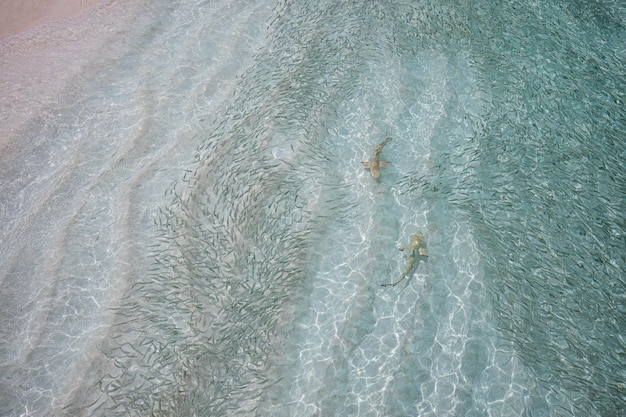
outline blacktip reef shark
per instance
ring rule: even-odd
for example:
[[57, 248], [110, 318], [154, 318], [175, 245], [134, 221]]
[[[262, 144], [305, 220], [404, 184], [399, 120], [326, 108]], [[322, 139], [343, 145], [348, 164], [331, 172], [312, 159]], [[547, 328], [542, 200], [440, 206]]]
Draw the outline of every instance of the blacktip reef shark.
[[419, 231], [412, 235], [411, 236], [411, 242], [407, 244], [400, 247], [399, 250], [403, 251], [408, 249], [409, 250], [406, 262], [406, 266], [403, 272], [398, 280], [392, 283], [382, 284], [382, 286], [394, 286], [401, 282], [408, 274], [413, 267], [416, 262], [422, 257], [427, 257], [428, 255], [424, 247], [421, 246], [424, 239], [424, 235]]
[[372, 156], [369, 161], [363, 162], [362, 163], [365, 167], [369, 168], [373, 177], [377, 179], [380, 177], [380, 168], [388, 165], [388, 162], [379, 160], [379, 156], [382, 151], [383, 147], [393, 138], [387, 137], [384, 141], [377, 146]]

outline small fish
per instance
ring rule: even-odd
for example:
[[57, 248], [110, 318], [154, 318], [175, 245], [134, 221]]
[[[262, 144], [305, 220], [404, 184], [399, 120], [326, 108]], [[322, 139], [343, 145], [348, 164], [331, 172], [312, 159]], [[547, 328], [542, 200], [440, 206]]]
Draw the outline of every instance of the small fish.
[[363, 162], [362, 163], [365, 167], [369, 168], [373, 177], [377, 179], [380, 177], [380, 168], [388, 165], [388, 162], [379, 160], [379, 156], [382, 151], [383, 147], [393, 138], [387, 137], [384, 141], [377, 146], [372, 156], [369, 161]]
[[422, 257], [427, 257], [428, 255], [424, 247], [421, 246], [424, 239], [424, 235], [419, 231], [411, 236], [411, 242], [407, 244], [400, 247], [399, 250], [403, 251], [409, 249], [405, 269], [398, 280], [392, 283], [382, 284], [382, 286], [394, 286], [401, 282], [408, 274], [416, 262]]

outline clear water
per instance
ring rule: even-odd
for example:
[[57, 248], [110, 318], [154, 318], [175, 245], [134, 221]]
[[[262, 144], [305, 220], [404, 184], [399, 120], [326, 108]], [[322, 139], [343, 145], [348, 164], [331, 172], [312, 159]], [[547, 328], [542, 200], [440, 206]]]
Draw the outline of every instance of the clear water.
[[[626, 412], [625, 160], [626, 9], [620, 1], [578, 2], [420, 1], [196, 2], [112, 2], [73, 22], [73, 32], [54, 25], [0, 42], [3, 135], [0, 159], [0, 414], [10, 416], [223, 416], [614, 416]], [[396, 249], [422, 230], [430, 257], [421, 260], [398, 287], [381, 287], [399, 277], [407, 256]], [[377, 182], [361, 165], [385, 136], [393, 137], [381, 156], [391, 162]]]

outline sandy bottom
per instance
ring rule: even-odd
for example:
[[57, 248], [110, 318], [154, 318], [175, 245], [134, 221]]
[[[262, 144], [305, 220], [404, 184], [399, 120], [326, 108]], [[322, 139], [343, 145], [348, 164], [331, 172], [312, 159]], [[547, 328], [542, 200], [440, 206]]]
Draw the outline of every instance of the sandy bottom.
[[99, 0], [0, 0], [0, 40], [4, 39], [12, 35], [32, 28], [43, 24], [73, 16], [99, 3]]

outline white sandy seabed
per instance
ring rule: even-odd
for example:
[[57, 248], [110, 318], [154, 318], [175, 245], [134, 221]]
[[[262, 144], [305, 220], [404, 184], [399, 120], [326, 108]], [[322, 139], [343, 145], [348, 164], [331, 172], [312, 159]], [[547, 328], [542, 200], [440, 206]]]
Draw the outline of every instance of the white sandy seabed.
[[[66, 3], [46, 22], [0, 41], [0, 414], [9, 416], [80, 415], [362, 415], [523, 415], [531, 410], [542, 415], [571, 415], [572, 404], [557, 380], [544, 385], [520, 360], [514, 343], [497, 333], [475, 227], [466, 214], [476, 207], [473, 191], [479, 166], [477, 132], [487, 131], [484, 114], [501, 110], [490, 104], [499, 87], [480, 71], [491, 64], [470, 46], [466, 18], [438, 2], [370, 3], [357, 8], [343, 2], [152, 2], [138, 1], [102, 1], [89, 10], [86, 2]], [[419, 229], [424, 233], [429, 254], [399, 287], [383, 288], [380, 284], [397, 279], [406, 257], [396, 249]], [[360, 164], [388, 134], [394, 138], [383, 151], [391, 163], [376, 182]]]
[[[111, 320], [115, 308], [132, 278], [145, 275], [151, 262], [148, 245], [155, 241], [155, 226], [160, 208], [172, 201], [171, 190], [193, 160], [198, 145], [199, 119], [212, 114], [233, 92], [235, 76], [250, 60], [258, 38], [255, 32], [265, 16], [259, 5], [243, 6], [228, 2], [206, 7], [198, 13], [220, 17], [203, 34], [202, 45], [163, 45], [155, 51], [141, 50], [141, 44], [155, 35], [156, 13], [168, 9], [165, 5], [140, 1], [108, 2], [86, 11], [72, 9], [37, 20], [46, 23], [15, 34], [0, 42], [0, 195], [0, 264], [1, 324], [2, 348], [0, 352], [0, 415], [64, 415], [63, 407], [73, 391], [88, 383], [98, 393], [97, 381], [86, 382], [86, 373]], [[184, 69], [167, 66], [185, 54], [193, 54], [197, 46], [213, 53], [200, 74], [180, 74]], [[177, 18], [187, 19], [173, 13], [166, 16], [175, 27]], [[203, 91], [193, 91], [195, 98], [188, 100], [186, 87]], [[169, 87], [185, 85], [175, 93]]]

